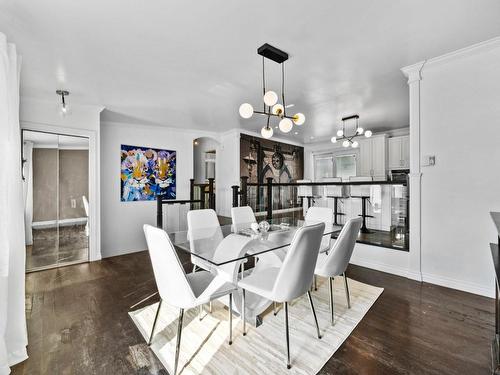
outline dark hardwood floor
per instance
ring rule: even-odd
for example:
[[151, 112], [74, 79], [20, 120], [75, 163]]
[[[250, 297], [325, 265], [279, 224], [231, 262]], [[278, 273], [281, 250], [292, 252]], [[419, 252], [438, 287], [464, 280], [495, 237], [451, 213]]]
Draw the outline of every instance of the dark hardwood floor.
[[[167, 374], [148, 347], [128, 316], [129, 307], [156, 290], [148, 253], [142, 252], [90, 263], [27, 274], [27, 312], [29, 339], [29, 359], [13, 368], [12, 374], [100, 374]], [[494, 301], [486, 298], [424, 283], [423, 284], [400, 277], [356, 266], [349, 266], [349, 277], [386, 289], [352, 334], [323, 368], [321, 374], [488, 374], [490, 365], [490, 343], [494, 330]], [[188, 270], [192, 267], [186, 257], [185, 265]]]

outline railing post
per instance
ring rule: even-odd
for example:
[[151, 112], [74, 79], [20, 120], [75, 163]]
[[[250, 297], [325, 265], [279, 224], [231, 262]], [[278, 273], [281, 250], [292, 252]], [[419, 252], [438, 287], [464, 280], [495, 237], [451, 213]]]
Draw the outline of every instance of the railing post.
[[232, 207], [238, 207], [238, 193], [239, 187], [238, 185], [234, 185], [230, 188], [232, 188]]
[[273, 177], [267, 177], [267, 213], [266, 218], [267, 220], [271, 220], [272, 218], [272, 205], [273, 201], [272, 196], [272, 187]]
[[[191, 201], [194, 200], [194, 178], [191, 178], [190, 181], [190, 199]], [[193, 210], [194, 206], [193, 203], [190, 203], [190, 210]]]
[[247, 187], [248, 181], [248, 176], [241, 176], [240, 179], [241, 179], [240, 198], [240, 206], [247, 206], [248, 204], [248, 185]]
[[163, 219], [162, 200], [162, 195], [158, 194], [157, 197], [157, 227], [162, 229], [163, 227]]
[[215, 210], [214, 190], [214, 178], [208, 178], [209, 184], [208, 198], [209, 208]]

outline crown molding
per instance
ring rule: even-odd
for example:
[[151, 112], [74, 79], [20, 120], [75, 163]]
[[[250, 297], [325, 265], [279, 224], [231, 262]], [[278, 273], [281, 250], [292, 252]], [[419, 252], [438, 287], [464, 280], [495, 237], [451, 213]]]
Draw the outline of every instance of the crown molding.
[[481, 42], [477, 43], [467, 47], [463, 48], [432, 58], [401, 68], [402, 73], [408, 78], [408, 84], [422, 79], [421, 73], [424, 67], [433, 67], [448, 63], [453, 61], [479, 53], [483, 53], [500, 47], [500, 36]]

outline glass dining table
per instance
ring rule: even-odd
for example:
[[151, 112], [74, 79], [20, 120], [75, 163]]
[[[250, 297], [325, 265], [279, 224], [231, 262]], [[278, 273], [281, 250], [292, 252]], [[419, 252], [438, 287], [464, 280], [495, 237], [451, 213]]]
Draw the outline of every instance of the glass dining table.
[[[295, 234], [301, 227], [318, 223], [290, 218], [282, 218], [262, 222], [258, 225], [252, 223], [233, 225], [212, 226], [191, 231], [179, 231], [167, 233], [177, 249], [190, 255], [194, 261], [198, 260], [204, 263], [207, 270], [225, 278], [229, 282], [236, 284], [241, 277], [247, 275], [256, 270], [268, 267], [280, 267], [285, 257], [287, 249], [291, 244]], [[272, 302], [261, 297], [248, 294], [246, 302], [246, 314], [248, 321], [258, 326], [261, 321], [260, 315]], [[342, 227], [331, 224], [326, 224], [321, 244], [320, 251], [327, 251], [330, 247], [332, 233], [339, 231]], [[233, 307], [238, 314], [241, 304], [241, 296], [236, 293]], [[249, 258], [255, 258], [255, 264], [253, 268], [246, 267], [242, 273], [242, 263], [247, 263]]]

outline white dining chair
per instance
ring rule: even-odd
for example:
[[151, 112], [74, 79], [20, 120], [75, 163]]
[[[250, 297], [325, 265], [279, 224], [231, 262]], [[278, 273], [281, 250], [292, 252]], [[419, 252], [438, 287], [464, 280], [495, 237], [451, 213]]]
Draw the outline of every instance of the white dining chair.
[[[188, 237], [190, 243], [190, 247], [192, 251], [202, 254], [207, 258], [211, 259], [216, 247], [215, 245], [222, 240], [223, 236], [219, 221], [216, 212], [212, 209], [201, 209], [199, 210], [192, 210], [187, 213]], [[214, 268], [212, 264], [205, 260], [195, 256], [191, 256], [191, 262], [193, 265], [193, 272], [195, 272], [197, 267], [209, 271], [213, 271]]]
[[86, 196], [82, 196], [82, 200], [85, 213], [86, 217], [85, 235], [88, 237], [89, 235], [89, 204], [88, 200]]
[[316, 327], [318, 338], [321, 338], [320, 332], [312, 298], [309, 289], [313, 279], [314, 269], [317, 259], [322, 236], [324, 231], [324, 223], [319, 223], [314, 225], [301, 227], [295, 233], [289, 249], [282, 265], [280, 268], [274, 267], [265, 268], [260, 271], [255, 271], [251, 274], [238, 282], [238, 286], [242, 289], [242, 309], [243, 335], [246, 335], [245, 306], [246, 292], [251, 292], [275, 302], [282, 303], [284, 308], [285, 330], [287, 357], [286, 363], [288, 369], [291, 367], [290, 360], [288, 316], [288, 302], [307, 293], [309, 301]]
[[143, 226], [144, 231], [156, 281], [160, 297], [160, 301], [157, 310], [148, 343], [150, 346], [153, 340], [155, 328], [163, 301], [179, 309], [178, 325], [174, 367], [174, 375], [177, 373], [178, 362], [182, 330], [184, 311], [204, 304], [229, 294], [229, 345], [232, 345], [232, 294], [236, 289], [235, 285], [228, 282], [223, 278], [206, 271], [186, 274], [171, 241], [164, 230], [148, 225]]
[[239, 207], [235, 207], [231, 208], [231, 214], [233, 229], [236, 233], [244, 229], [249, 228], [250, 224], [257, 223], [254, 212], [250, 206], [243, 206]]
[[327, 252], [319, 254], [315, 270], [315, 275], [328, 278], [329, 282], [330, 302], [331, 324], [334, 325], [334, 298], [333, 287], [334, 277], [342, 275], [344, 280], [344, 285], [348, 309], [350, 306], [350, 297], [346, 272], [362, 223], [362, 218], [355, 218], [349, 220], [342, 229], [337, 239], [334, 243], [331, 249]]
[[[333, 209], [326, 207], [319, 207], [313, 206], [308, 209], [306, 213], [305, 220], [306, 224], [314, 224], [320, 222], [325, 223], [325, 233], [331, 233], [333, 229]], [[331, 236], [325, 235], [322, 238], [320, 248], [320, 253], [324, 252], [329, 250], [331, 246]], [[314, 289], [317, 290], [317, 280], [314, 276]]]

